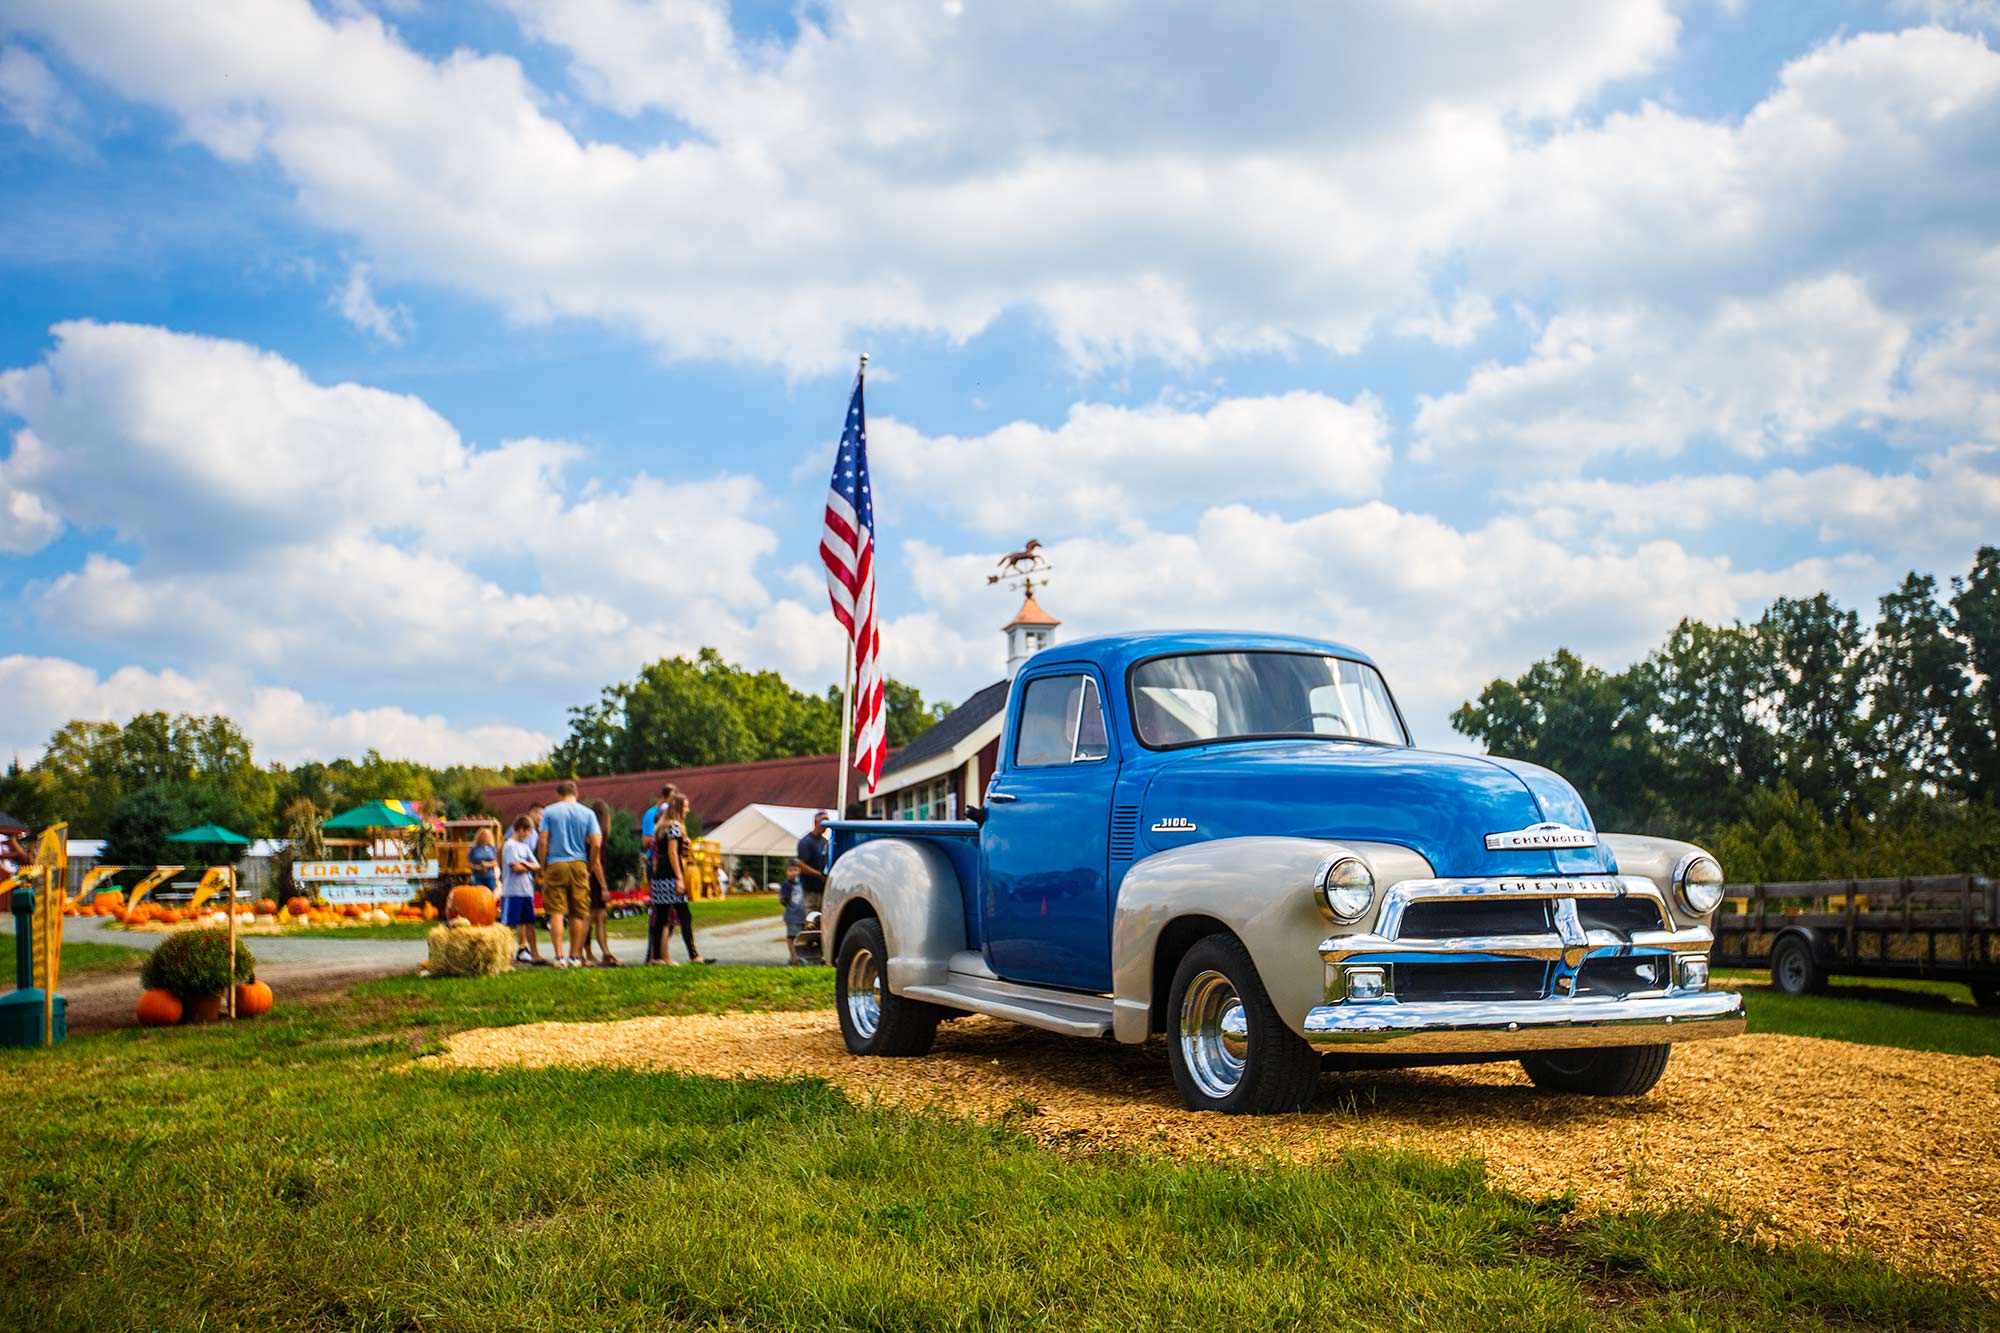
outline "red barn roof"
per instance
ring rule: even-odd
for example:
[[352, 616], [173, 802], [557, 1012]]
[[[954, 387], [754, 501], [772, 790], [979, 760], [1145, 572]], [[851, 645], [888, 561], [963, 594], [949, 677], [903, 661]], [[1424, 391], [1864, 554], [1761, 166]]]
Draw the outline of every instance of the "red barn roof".
[[[691, 810], [704, 828], [713, 828], [751, 803], [832, 809], [837, 786], [838, 756], [820, 755], [721, 765], [579, 778], [579, 799], [587, 803], [596, 798], [637, 815], [657, 800], [663, 785], [676, 785], [688, 796]], [[555, 798], [555, 781], [485, 788], [482, 798], [508, 822], [536, 802], [547, 804]], [[862, 798], [858, 783], [850, 782], [850, 800]]]

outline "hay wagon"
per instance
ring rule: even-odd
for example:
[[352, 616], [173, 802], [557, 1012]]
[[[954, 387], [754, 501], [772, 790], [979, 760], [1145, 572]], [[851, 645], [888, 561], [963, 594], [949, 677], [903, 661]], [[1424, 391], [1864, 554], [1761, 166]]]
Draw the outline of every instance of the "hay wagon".
[[1714, 924], [1713, 962], [1720, 967], [1770, 968], [1775, 987], [1791, 995], [1818, 992], [1833, 975], [1939, 980], [1967, 984], [1981, 1007], [2000, 1005], [2000, 882], [1973, 875], [1940, 876], [1730, 885]]

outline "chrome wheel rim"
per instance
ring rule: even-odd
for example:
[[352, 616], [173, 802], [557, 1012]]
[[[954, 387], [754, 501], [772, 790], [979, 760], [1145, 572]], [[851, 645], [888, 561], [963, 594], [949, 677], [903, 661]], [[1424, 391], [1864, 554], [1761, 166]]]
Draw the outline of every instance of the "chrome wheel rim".
[[854, 953], [847, 967], [845, 1010], [851, 1026], [858, 1036], [865, 1039], [873, 1036], [879, 1027], [881, 1012], [881, 970], [871, 950], [862, 947]]
[[1233, 982], [1221, 973], [1212, 970], [1199, 973], [1186, 988], [1180, 1014], [1180, 1046], [1184, 1064], [1197, 1087], [1207, 1097], [1220, 1100], [1232, 1095], [1242, 1083], [1248, 1056], [1247, 1016]]

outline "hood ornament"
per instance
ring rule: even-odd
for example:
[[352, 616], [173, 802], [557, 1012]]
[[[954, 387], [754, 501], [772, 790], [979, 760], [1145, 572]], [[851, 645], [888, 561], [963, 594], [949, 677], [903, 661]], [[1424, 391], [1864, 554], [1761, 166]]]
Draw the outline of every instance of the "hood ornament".
[[1556, 822], [1544, 822], [1517, 831], [1488, 833], [1483, 841], [1489, 851], [1520, 850], [1587, 849], [1598, 846], [1598, 834], [1589, 830], [1579, 829]]

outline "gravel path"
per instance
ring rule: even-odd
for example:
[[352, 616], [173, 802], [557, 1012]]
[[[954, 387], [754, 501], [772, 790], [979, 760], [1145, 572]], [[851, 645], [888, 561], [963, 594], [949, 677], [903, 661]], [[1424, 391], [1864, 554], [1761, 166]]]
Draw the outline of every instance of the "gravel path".
[[1355, 1147], [1405, 1147], [1450, 1156], [1480, 1155], [1503, 1184], [1535, 1194], [1574, 1189], [1587, 1206], [1697, 1199], [1721, 1200], [1761, 1226], [1838, 1245], [1851, 1235], [1896, 1262], [1965, 1276], [2000, 1291], [2000, 1061], [1763, 1034], [1681, 1046], [1653, 1094], [1629, 1101], [1555, 1096], [1533, 1090], [1516, 1063], [1325, 1077], [1312, 1113], [1255, 1120], [1191, 1113], [1180, 1107], [1159, 1042], [1140, 1048], [1062, 1038], [979, 1017], [941, 1027], [936, 1050], [921, 1060], [862, 1060], [845, 1053], [832, 1011], [805, 1013], [643, 1018], [599, 1024], [544, 1024], [460, 1033], [428, 1064], [466, 1066], [612, 1064], [726, 1076], [818, 1075], [858, 1096], [1014, 1119], [1042, 1143], [1066, 1152], [1135, 1149], [1181, 1156], [1310, 1158]]

